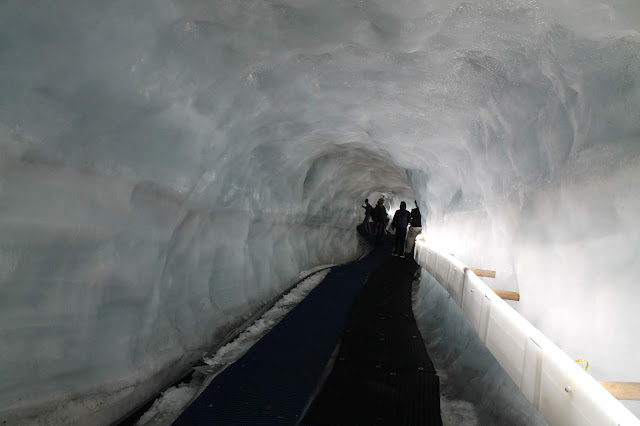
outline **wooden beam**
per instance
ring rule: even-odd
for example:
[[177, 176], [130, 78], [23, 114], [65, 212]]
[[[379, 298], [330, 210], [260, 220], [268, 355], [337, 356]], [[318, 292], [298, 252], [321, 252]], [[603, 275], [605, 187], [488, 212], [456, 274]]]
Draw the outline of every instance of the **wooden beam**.
[[519, 301], [520, 297], [519, 292], [505, 291], [504, 290], [492, 289], [493, 292], [497, 295], [503, 299], [508, 300]]
[[616, 398], [620, 400], [634, 400], [636, 401], [640, 400], [640, 383], [632, 382], [611, 382], [601, 381], [600, 384]]
[[472, 271], [479, 277], [484, 277], [495, 278], [496, 276], [496, 271], [480, 269], [472, 268], [468, 268]]

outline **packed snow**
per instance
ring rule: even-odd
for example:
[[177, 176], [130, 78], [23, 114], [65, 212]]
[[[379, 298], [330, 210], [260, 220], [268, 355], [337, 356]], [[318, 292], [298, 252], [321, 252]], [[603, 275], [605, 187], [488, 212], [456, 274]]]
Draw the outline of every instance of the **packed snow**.
[[280, 320], [315, 288], [326, 276], [331, 270], [326, 268], [324, 271], [318, 272], [303, 281], [293, 289], [276, 302], [273, 307], [240, 334], [236, 339], [217, 350], [213, 356], [204, 358], [204, 362], [212, 367], [211, 372], [217, 371], [222, 367], [230, 364], [234, 362], [247, 352], [250, 348], [276, 325], [280, 322]]
[[157, 398], [149, 409], [140, 418], [135, 425], [155, 425], [162, 424], [169, 425], [173, 422], [196, 395], [202, 384], [203, 376], [198, 376], [197, 378], [188, 383], [182, 383], [176, 386], [171, 387], [166, 390]]
[[[160, 0], [152, 2], [7, 0], [0, 2], [0, 406], [0, 421], [9, 424], [111, 424], [183, 375], [206, 352], [298, 279], [302, 271], [352, 260], [363, 254], [354, 229], [363, 218], [362, 201], [384, 196], [390, 207], [418, 199], [429, 243], [452, 252], [472, 267], [497, 270], [495, 286], [519, 291], [522, 299], [512, 305], [572, 357], [589, 360], [589, 373], [599, 380], [640, 382], [638, 330], [640, 219], [640, 8], [638, 0], [369, 0]], [[624, 403], [640, 416], [640, 404]]]
[[323, 281], [330, 271], [328, 265], [320, 268], [324, 270], [312, 274], [298, 284], [278, 300], [273, 306], [251, 325], [244, 330], [232, 341], [221, 347], [209, 356], [204, 357], [204, 362], [212, 367], [207, 372], [207, 376], [203, 377], [199, 372], [195, 372], [193, 377], [189, 383], [181, 383], [166, 390], [157, 398], [149, 409], [137, 421], [136, 425], [170, 425], [196, 396], [227, 366], [240, 359], [246, 352], [275, 326], [319, 284]]

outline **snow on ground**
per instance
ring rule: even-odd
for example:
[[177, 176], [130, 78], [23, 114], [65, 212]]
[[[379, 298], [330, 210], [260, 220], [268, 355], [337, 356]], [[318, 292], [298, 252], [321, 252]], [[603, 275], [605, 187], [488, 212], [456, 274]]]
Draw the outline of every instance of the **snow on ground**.
[[441, 415], [443, 426], [478, 426], [480, 425], [475, 407], [469, 402], [462, 400], [450, 400], [445, 397], [441, 397], [440, 401], [441, 407]]
[[238, 359], [261, 338], [271, 330], [281, 319], [313, 290], [326, 276], [330, 271], [330, 269], [326, 269], [307, 278], [276, 302], [274, 306], [245, 330], [234, 340], [221, 348], [211, 357], [204, 359], [205, 363], [213, 367], [219, 368], [221, 366], [230, 364]]
[[315, 273], [324, 269], [327, 269], [333, 266], [336, 266], [333, 264], [325, 264], [327, 265], [322, 265], [300, 272], [299, 277], [301, 279], [310, 276]]
[[[152, 406], [138, 421], [137, 425], [157, 426], [170, 424], [186, 407], [189, 402], [205, 387], [210, 383], [212, 379], [226, 367], [239, 359], [258, 341], [276, 325], [319, 284], [321, 283], [330, 271], [327, 266], [313, 269], [324, 269], [312, 275], [305, 279], [275, 303], [273, 307], [242, 332], [234, 340], [220, 348], [210, 357], [204, 359], [205, 363], [211, 366], [211, 375], [205, 378], [196, 373], [191, 381], [187, 384], [181, 384], [165, 390]], [[309, 275], [305, 273], [300, 276]]]
[[170, 388], [166, 390], [158, 397], [150, 408], [141, 416], [135, 425], [152, 425], [169, 424], [182, 412], [197, 393], [201, 386], [203, 377], [194, 375], [194, 379], [188, 383], [184, 383]]

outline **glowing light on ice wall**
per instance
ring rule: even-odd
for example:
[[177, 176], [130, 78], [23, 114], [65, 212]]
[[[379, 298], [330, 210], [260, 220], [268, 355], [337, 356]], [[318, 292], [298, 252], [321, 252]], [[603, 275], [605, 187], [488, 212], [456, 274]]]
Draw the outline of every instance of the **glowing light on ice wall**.
[[[153, 3], [8, 0], [0, 3], [0, 341], [0, 417], [8, 419], [110, 422], [169, 380], [264, 301], [277, 294], [305, 268], [352, 259], [359, 251], [351, 229], [362, 220], [361, 202], [372, 194], [385, 194], [394, 205], [417, 198], [430, 233], [470, 265], [498, 269], [498, 280], [521, 291], [520, 312], [570, 354], [589, 359], [597, 380], [640, 380], [640, 366], [628, 354], [637, 353], [637, 274], [640, 139], [639, 36], [640, 9], [636, 0], [580, 1], [483, 0], [460, 2], [412, 0], [271, 1], [161, 0]], [[542, 297], [551, 295], [555, 304], [540, 306]]]

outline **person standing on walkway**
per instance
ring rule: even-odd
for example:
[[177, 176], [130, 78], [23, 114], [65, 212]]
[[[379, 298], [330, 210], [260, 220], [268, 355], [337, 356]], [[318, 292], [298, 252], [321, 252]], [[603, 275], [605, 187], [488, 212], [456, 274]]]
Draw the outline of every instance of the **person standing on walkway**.
[[395, 239], [394, 248], [392, 254], [394, 256], [399, 256], [404, 259], [405, 255], [405, 240], [407, 233], [407, 228], [410, 218], [410, 213], [406, 209], [406, 204], [403, 200], [400, 205], [400, 209], [396, 211], [391, 225], [391, 229], [395, 229]]
[[414, 246], [416, 237], [422, 232], [421, 221], [421, 214], [416, 200], [414, 200], [415, 208], [411, 210], [410, 217], [410, 227], [408, 231], [406, 245], [406, 253], [413, 257]]
[[363, 223], [362, 223], [364, 231], [368, 234], [371, 234], [371, 230], [370, 223], [371, 217], [373, 210], [373, 208], [369, 203], [368, 199], [365, 199], [365, 204], [366, 205], [362, 206], [365, 210], [365, 217]]
[[378, 201], [376, 206], [373, 212], [373, 219], [375, 223], [376, 235], [376, 242], [380, 242], [384, 236], [384, 232], [387, 218], [387, 212], [384, 206], [384, 201], [382, 197]]

